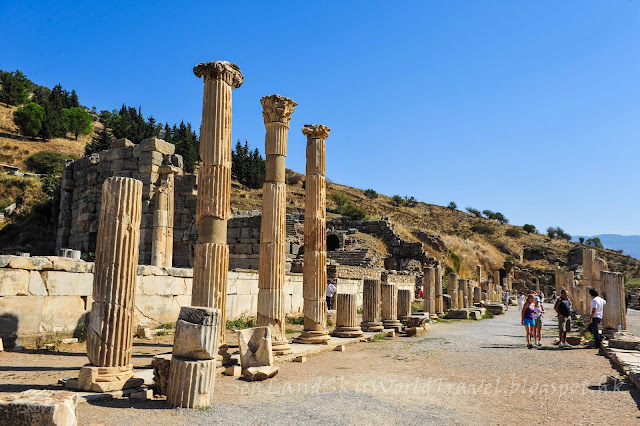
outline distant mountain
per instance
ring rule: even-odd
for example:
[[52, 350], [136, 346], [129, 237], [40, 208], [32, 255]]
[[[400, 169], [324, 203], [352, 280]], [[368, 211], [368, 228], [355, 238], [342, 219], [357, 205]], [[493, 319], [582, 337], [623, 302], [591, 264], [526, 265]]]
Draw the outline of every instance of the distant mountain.
[[615, 234], [600, 234], [602, 235], [587, 236], [574, 236], [572, 241], [579, 242], [579, 237], [582, 237], [586, 239], [596, 237], [600, 238], [602, 243], [605, 248], [613, 250], [623, 250], [623, 253], [640, 260], [640, 235], [631, 235], [627, 236]]

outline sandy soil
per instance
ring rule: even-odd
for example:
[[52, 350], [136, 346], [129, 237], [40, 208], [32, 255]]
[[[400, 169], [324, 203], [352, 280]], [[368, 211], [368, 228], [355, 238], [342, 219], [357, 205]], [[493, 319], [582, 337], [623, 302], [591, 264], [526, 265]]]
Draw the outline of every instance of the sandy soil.
[[[640, 391], [625, 382], [615, 390], [605, 390], [601, 385], [604, 375], [618, 375], [607, 359], [588, 348], [559, 349], [551, 344], [555, 335], [554, 318], [547, 318], [543, 348], [527, 350], [517, 312], [512, 309], [505, 315], [477, 322], [465, 321], [434, 324], [430, 332], [423, 338], [402, 338], [348, 346], [346, 352], [329, 352], [310, 357], [305, 364], [283, 363], [279, 375], [267, 382], [251, 383], [227, 377], [216, 380], [215, 403], [207, 410], [170, 409], [161, 401], [137, 402], [122, 400], [79, 404], [78, 411], [80, 423], [153, 425], [164, 424], [265, 424], [269, 423], [384, 424], [450, 423], [455, 424], [507, 424], [548, 421], [576, 424], [639, 424]], [[73, 375], [86, 359], [79, 346], [66, 354], [32, 354], [0, 353], [2, 392], [13, 392], [40, 385], [52, 384], [60, 377]], [[149, 363], [150, 354], [168, 351], [171, 336], [164, 336], [165, 342], [136, 342], [134, 361], [138, 367]], [[630, 328], [640, 327], [640, 314], [630, 310]]]

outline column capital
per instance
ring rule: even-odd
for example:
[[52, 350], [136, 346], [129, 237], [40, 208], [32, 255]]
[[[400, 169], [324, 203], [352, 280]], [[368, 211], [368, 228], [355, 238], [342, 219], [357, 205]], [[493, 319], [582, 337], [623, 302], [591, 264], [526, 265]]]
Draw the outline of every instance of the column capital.
[[265, 124], [275, 122], [280, 122], [288, 125], [291, 115], [295, 111], [294, 107], [298, 105], [296, 102], [289, 98], [276, 94], [263, 97], [260, 101], [263, 108], [262, 112]]
[[198, 77], [205, 76], [205, 81], [209, 79], [220, 79], [224, 81], [233, 88], [238, 88], [243, 84], [244, 77], [240, 69], [236, 64], [226, 61], [214, 61], [210, 62], [206, 62], [196, 65], [193, 69], [194, 74]]
[[307, 136], [308, 139], [325, 139], [329, 136], [330, 130], [326, 125], [319, 125], [305, 124], [302, 129], [302, 133]]

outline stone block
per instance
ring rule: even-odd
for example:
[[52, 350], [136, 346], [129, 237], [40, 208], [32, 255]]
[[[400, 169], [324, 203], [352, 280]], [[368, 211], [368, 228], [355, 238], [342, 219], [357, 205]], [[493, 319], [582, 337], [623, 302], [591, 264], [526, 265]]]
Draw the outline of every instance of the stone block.
[[172, 354], [162, 354], [154, 356], [152, 360], [151, 365], [153, 369], [153, 377], [154, 381], [153, 390], [156, 395], [166, 395], [167, 383], [169, 376]]
[[43, 280], [50, 296], [91, 296], [93, 292], [93, 273], [73, 273], [62, 271], [46, 271], [42, 273]]
[[504, 305], [503, 305], [499, 303], [485, 303], [484, 307], [486, 311], [496, 315], [504, 314]]
[[158, 323], [174, 322], [178, 316], [180, 308], [176, 297], [169, 295], [154, 295], [152, 296], [137, 294], [135, 299], [136, 309], [134, 316], [134, 322], [139, 323], [144, 323], [148, 324], [154, 321]]
[[21, 426], [22, 425], [47, 425], [70, 426], [77, 425], [77, 415], [76, 411], [77, 401], [77, 393], [66, 391], [42, 390], [31, 389], [18, 394], [12, 394], [0, 396], [0, 424]]
[[8, 266], [11, 261], [13, 257], [14, 256], [8, 255], [0, 255], [0, 268], [3, 268]]
[[239, 343], [240, 361], [243, 371], [252, 367], [273, 366], [274, 362], [272, 350], [271, 335], [271, 331], [269, 327], [256, 327], [256, 328], [237, 331], [238, 335]]
[[466, 320], [469, 319], [469, 311], [465, 309], [459, 309], [455, 310], [449, 310], [447, 314], [447, 318], [450, 319], [462, 319]]
[[154, 151], [164, 154], [175, 154], [175, 145], [174, 145], [163, 140], [153, 137], [148, 139], [143, 140], [138, 146], [141, 152]]
[[424, 327], [409, 327], [404, 330], [408, 338], [409, 337], [423, 337], [426, 331]]
[[[78, 273], [93, 273], [94, 269], [94, 263], [65, 257], [53, 256], [49, 256], [46, 258], [53, 262], [53, 269], [60, 271], [64, 271]], [[74, 250], [75, 253], [80, 251]]]
[[469, 312], [469, 318], [473, 320], [480, 320], [482, 316], [479, 311], [475, 310]]
[[261, 381], [274, 376], [278, 373], [279, 369], [277, 366], [264, 366], [262, 367], [254, 367], [248, 368], [243, 371], [243, 378], [248, 381]]
[[340, 352], [344, 352], [346, 349], [345, 345], [338, 345], [332, 350], [335, 351]]
[[39, 296], [45, 296], [48, 294], [46, 288], [39, 272], [37, 271], [29, 271], [29, 284], [28, 291], [30, 295]]
[[211, 403], [215, 382], [215, 376], [216, 360], [205, 360], [195, 361], [183, 359], [175, 356], [171, 360], [169, 377], [167, 387], [167, 403], [170, 405], [185, 408], [189, 408], [208, 407]]
[[[0, 271], [0, 296], [25, 296], [29, 294], [29, 288], [30, 274], [28, 270], [2, 268]], [[31, 259], [29, 258], [20, 258], [23, 259]]]
[[132, 377], [133, 373], [132, 365], [121, 367], [98, 367], [88, 364], [80, 369], [78, 376], [78, 388], [86, 391], [97, 392], [110, 392], [142, 386], [144, 382], [144, 379]]
[[227, 376], [236, 377], [240, 377], [242, 374], [242, 370], [240, 366], [236, 365], [232, 366], [230, 366], [225, 368], [225, 375]]
[[133, 147], [134, 143], [129, 140], [125, 138], [120, 138], [122, 139], [117, 139], [112, 142], [111, 143], [110, 148], [112, 149], [116, 148], [129, 147]]
[[221, 316], [220, 310], [211, 308], [195, 307], [182, 307], [180, 311], [179, 318], [176, 324], [176, 329], [174, 338], [173, 355], [179, 357], [194, 360], [203, 360], [214, 359], [218, 350], [218, 338]]
[[296, 362], [301, 363], [306, 363], [307, 359], [306, 356], [298, 356], [292, 361]]
[[153, 390], [151, 389], [144, 389], [130, 394], [129, 397], [131, 399], [140, 401], [144, 401], [148, 400], [153, 399]]
[[151, 329], [147, 327], [138, 327], [136, 332], [136, 336], [139, 338], [148, 339], [152, 339], [152, 336]]
[[614, 348], [630, 350], [636, 350], [640, 345], [640, 337], [635, 336], [631, 334], [622, 332], [624, 333], [617, 333], [613, 338], [609, 340], [608, 344], [610, 348]]
[[41, 332], [65, 332], [72, 331], [77, 327], [78, 323], [85, 321], [86, 311], [85, 306], [85, 302], [81, 296], [46, 296], [43, 303], [41, 319], [39, 330]]
[[142, 294], [147, 295], [178, 295], [185, 294], [187, 289], [184, 278], [168, 276], [169, 275], [161, 276], [156, 276], [152, 275], [150, 276], [142, 276], [140, 289]]
[[51, 269], [54, 265], [45, 257], [27, 257], [17, 256], [12, 258], [9, 264], [11, 268], [17, 269], [38, 270], [47, 269]]
[[[6, 296], [0, 298], [0, 332], [1, 337], [6, 338], [14, 335], [34, 334], [40, 332], [40, 326], [44, 301], [44, 297], [40, 296], [32, 296], [28, 297], [20, 296]], [[11, 346], [5, 341], [6, 346]]]

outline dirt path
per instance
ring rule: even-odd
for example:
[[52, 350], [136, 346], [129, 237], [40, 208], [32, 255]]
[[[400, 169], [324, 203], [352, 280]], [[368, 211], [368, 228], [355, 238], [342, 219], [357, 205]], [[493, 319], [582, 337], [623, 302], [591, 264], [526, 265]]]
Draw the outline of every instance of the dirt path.
[[163, 402], [134, 403], [126, 400], [79, 405], [80, 424], [94, 423], [150, 425], [165, 424], [265, 424], [269, 423], [382, 424], [450, 423], [457, 424], [509, 424], [550, 420], [573, 424], [639, 424], [640, 393], [633, 386], [624, 384], [615, 391], [606, 391], [600, 387], [604, 374], [618, 375], [606, 358], [596, 355], [596, 349], [578, 348], [563, 350], [551, 345], [555, 331], [555, 318], [549, 318], [542, 349], [527, 349], [517, 311], [512, 309], [505, 315], [477, 322], [436, 323], [425, 338], [403, 338], [348, 346], [346, 352], [331, 352], [312, 357], [304, 364], [291, 363], [281, 364], [281, 373], [269, 382], [249, 383], [225, 377], [216, 382], [215, 404], [208, 410], [168, 409]]

